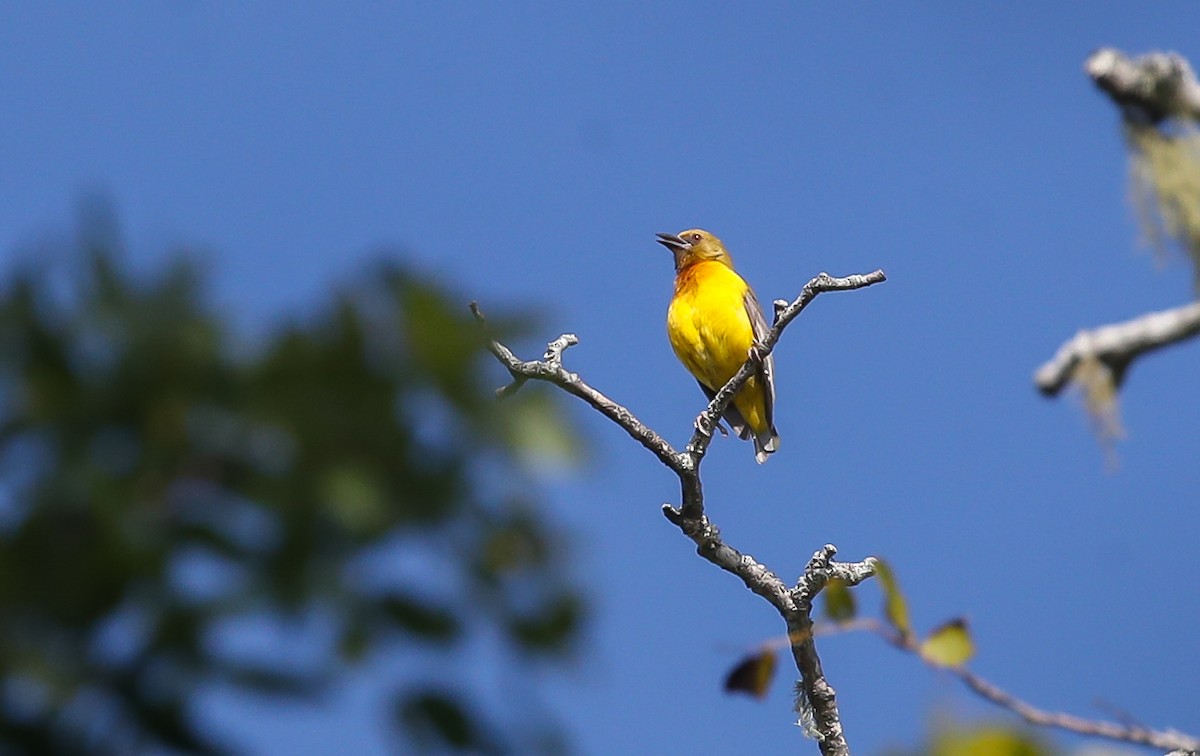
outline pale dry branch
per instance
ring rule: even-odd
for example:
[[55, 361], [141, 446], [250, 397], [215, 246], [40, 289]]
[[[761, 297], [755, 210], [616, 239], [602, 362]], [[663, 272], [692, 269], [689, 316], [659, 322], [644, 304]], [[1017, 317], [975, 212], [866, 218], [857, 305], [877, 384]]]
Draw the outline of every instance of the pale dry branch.
[[1118, 387], [1134, 358], [1200, 334], [1200, 302], [1167, 310], [1146, 314], [1125, 322], [1107, 325], [1091, 330], [1082, 330], [1060, 347], [1055, 356], [1036, 371], [1034, 378], [1037, 387], [1044, 395], [1055, 396], [1071, 381], [1077, 367], [1093, 359], [1109, 369]]
[[[787, 625], [791, 648], [801, 680], [796, 689], [812, 719], [820, 750], [826, 756], [844, 756], [850, 752], [840, 722], [835, 693], [824, 676], [812, 636], [811, 602], [832, 576], [857, 584], [874, 573], [874, 561], [848, 564], [833, 562], [834, 546], [826, 545], [813, 556], [795, 587], [790, 589], [770, 568], [723, 542], [718, 528], [706, 517], [699, 469], [720, 415], [760, 362], [770, 354], [784, 329], [822, 292], [860, 289], [886, 280], [882, 271], [839, 278], [822, 273], [808, 282], [793, 302], [776, 302], [774, 325], [741, 367], [699, 415], [694, 424], [696, 430], [683, 453], [675, 450], [663, 437], [640, 421], [631, 411], [601, 393], [562, 365], [562, 352], [579, 341], [569, 333], [550, 343], [542, 360], [522, 361], [500, 342], [489, 338], [489, 350], [512, 376], [513, 382], [497, 392], [506, 397], [530, 379], [549, 382], [576, 396], [613, 421], [675, 473], [681, 482], [681, 506], [663, 505], [663, 515], [696, 544], [699, 555], [740, 579], [751, 591], [763, 597], [780, 612]], [[475, 303], [471, 303], [471, 311], [482, 324], [485, 319]]]
[[1102, 48], [1093, 53], [1085, 62], [1085, 71], [1097, 86], [1109, 95], [1127, 120], [1136, 123], [1157, 124], [1168, 117], [1180, 117], [1192, 120], [1200, 120], [1200, 84], [1187, 60], [1174, 52], [1155, 52], [1132, 58], [1113, 48]]

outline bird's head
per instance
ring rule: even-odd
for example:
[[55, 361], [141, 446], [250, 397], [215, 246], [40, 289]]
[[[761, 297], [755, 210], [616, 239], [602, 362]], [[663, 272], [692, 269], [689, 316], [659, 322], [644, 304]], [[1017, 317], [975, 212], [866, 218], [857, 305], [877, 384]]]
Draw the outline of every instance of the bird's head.
[[689, 229], [676, 234], [657, 233], [657, 241], [672, 251], [677, 273], [698, 262], [709, 260], [721, 262], [732, 269], [732, 260], [720, 239], [703, 229]]

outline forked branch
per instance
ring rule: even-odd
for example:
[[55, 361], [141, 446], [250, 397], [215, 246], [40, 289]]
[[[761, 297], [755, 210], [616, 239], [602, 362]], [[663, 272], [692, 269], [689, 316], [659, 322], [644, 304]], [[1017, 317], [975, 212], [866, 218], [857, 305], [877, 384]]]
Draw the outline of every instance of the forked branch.
[[[810, 280], [792, 303], [776, 303], [774, 325], [746, 361], [695, 420], [693, 436], [683, 451], [677, 451], [659, 434], [639, 420], [630, 410], [600, 392], [561, 364], [564, 350], [579, 342], [573, 334], [565, 334], [549, 344], [542, 360], [522, 361], [500, 342], [489, 338], [489, 350], [511, 374], [513, 382], [498, 391], [501, 396], [510, 395], [531, 379], [549, 382], [578, 397], [610, 419], [675, 473], [681, 484], [681, 506], [663, 505], [663, 514], [696, 544], [699, 555], [739, 578], [750, 590], [766, 599], [784, 617], [800, 679], [798, 709], [812, 717], [812, 733], [825, 756], [849, 754], [833, 688], [826, 682], [812, 637], [811, 602], [832, 576], [856, 584], [874, 574], [874, 560], [852, 563], [834, 563], [835, 548], [828, 544], [812, 557], [796, 585], [790, 588], [772, 570], [724, 542], [717, 527], [706, 517], [699, 469], [719, 417], [762, 360], [771, 353], [785, 328], [822, 292], [855, 290], [886, 280], [881, 270], [870, 273], [837, 278], [824, 273]], [[471, 303], [471, 311], [482, 324], [485, 319], [475, 303]]]

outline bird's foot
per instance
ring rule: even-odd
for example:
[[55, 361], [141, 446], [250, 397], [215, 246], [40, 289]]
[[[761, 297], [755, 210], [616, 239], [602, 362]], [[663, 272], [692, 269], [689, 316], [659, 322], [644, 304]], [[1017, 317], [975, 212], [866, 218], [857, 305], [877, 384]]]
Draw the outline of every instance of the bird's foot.
[[748, 360], [753, 362], [757, 366], [761, 366], [765, 359], [765, 348], [759, 342], [755, 341], [750, 348], [747, 356]]
[[694, 425], [696, 432], [706, 439], [711, 439], [713, 427], [723, 436], [728, 436], [729, 432], [719, 418], [708, 423], [705, 422], [705, 416], [701, 415], [696, 418]]

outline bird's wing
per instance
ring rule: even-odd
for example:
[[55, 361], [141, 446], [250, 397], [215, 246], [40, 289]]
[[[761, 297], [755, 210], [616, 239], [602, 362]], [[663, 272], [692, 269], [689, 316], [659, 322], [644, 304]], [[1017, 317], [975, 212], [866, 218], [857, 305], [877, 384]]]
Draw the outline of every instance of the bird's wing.
[[[768, 429], [773, 427], [773, 410], [775, 399], [773, 355], [768, 355], [763, 361], [756, 375], [763, 386], [766, 425]], [[747, 286], [742, 299], [752, 327], [755, 345], [761, 344], [768, 332], [769, 328], [757, 299], [752, 289]]]

